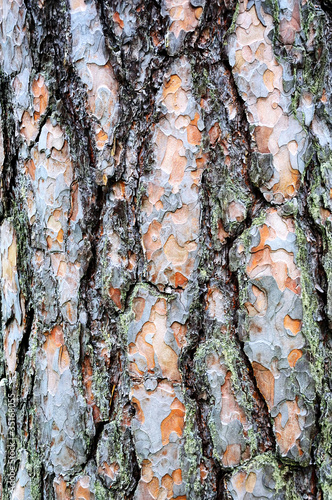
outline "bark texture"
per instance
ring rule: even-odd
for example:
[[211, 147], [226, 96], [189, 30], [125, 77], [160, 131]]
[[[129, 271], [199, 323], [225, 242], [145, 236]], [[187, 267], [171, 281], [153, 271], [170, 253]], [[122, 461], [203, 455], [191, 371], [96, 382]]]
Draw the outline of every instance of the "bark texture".
[[0, 402], [0, 497], [6, 500], [99, 500], [332, 499], [332, 100], [332, 7], [327, 0], [90, 0], [0, 0], [0, 269], [1, 283]]

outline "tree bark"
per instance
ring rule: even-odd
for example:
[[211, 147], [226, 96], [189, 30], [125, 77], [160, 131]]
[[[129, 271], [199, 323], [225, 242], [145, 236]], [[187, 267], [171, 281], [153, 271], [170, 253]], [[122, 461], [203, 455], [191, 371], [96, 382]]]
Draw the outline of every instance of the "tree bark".
[[331, 343], [332, 313], [332, 74], [332, 9], [328, 0], [174, 0], [4, 0], [0, 2], [0, 274], [1, 278], [0, 421], [0, 498], [13, 500], [66, 499], [157, 499], [332, 499], [332, 370]]

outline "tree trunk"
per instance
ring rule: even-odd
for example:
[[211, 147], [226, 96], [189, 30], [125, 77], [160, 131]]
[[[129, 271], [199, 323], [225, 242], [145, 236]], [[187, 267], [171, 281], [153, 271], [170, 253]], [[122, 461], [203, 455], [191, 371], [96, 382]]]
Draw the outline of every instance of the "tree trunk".
[[0, 198], [1, 351], [0, 356], [0, 498], [13, 500], [66, 499], [161, 499], [332, 499], [332, 382], [331, 378], [332, 278], [332, 8], [327, 0], [213, 0], [1, 0], [0, 5], [0, 79], [1, 83]]

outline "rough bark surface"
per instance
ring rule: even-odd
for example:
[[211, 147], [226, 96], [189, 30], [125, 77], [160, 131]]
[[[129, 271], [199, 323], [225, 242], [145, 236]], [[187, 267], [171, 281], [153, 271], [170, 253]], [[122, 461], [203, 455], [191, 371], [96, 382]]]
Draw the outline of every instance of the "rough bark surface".
[[6, 500], [56, 500], [332, 499], [332, 69], [332, 7], [327, 0], [93, 0], [1, 0], [0, 5], [0, 266], [1, 285], [0, 400], [0, 497]]

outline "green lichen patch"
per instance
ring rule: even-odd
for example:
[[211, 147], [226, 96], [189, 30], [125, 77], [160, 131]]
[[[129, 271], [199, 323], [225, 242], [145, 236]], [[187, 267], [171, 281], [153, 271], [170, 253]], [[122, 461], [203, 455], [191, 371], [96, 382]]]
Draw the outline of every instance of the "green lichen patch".
[[[214, 336], [208, 340], [197, 349], [194, 359], [194, 366], [195, 376], [201, 393], [206, 394], [209, 410], [209, 414], [208, 423], [214, 447], [214, 456], [222, 464], [222, 455], [226, 451], [225, 444], [225, 436], [229, 433], [233, 433], [232, 439], [236, 438], [241, 445], [242, 452], [246, 451], [246, 446], [249, 445], [251, 455], [255, 454], [257, 449], [257, 433], [253, 432], [251, 425], [253, 421], [254, 400], [249, 385], [249, 381], [245, 375], [247, 370], [241, 358], [239, 351], [239, 347], [228, 333], [221, 333], [216, 328]], [[248, 424], [245, 429], [239, 430], [237, 421], [232, 423], [224, 425], [220, 420], [220, 413], [222, 409], [221, 388], [224, 384], [226, 380], [226, 374], [230, 372], [231, 390], [239, 407], [243, 410], [246, 416]], [[213, 361], [213, 368], [208, 366], [209, 362], [213, 357], [218, 360], [218, 367]], [[221, 439], [221, 433], [226, 435]], [[209, 367], [211, 372], [209, 377]]]
[[[134, 474], [135, 461], [133, 461], [131, 436], [130, 431], [127, 427], [123, 425], [123, 414], [121, 406], [117, 405], [115, 412], [115, 418], [106, 425], [100, 438], [98, 444], [96, 456], [96, 462], [99, 473], [99, 478], [101, 484], [97, 482], [97, 491], [99, 487], [100, 495], [106, 488], [114, 492], [114, 499], [119, 500], [126, 492], [128, 493], [134, 489], [136, 484]], [[104, 475], [99, 471], [103, 471], [104, 463], [114, 466], [116, 472], [112, 481], [106, 474]]]
[[200, 479], [200, 471], [199, 466], [202, 456], [202, 446], [197, 427], [196, 420], [196, 406], [194, 402], [185, 395], [185, 409], [186, 407], [185, 426], [183, 436], [184, 445], [181, 457], [181, 467], [183, 471], [184, 478], [186, 485], [186, 492], [189, 498], [202, 498], [203, 488]]
[[21, 291], [28, 302], [31, 297], [31, 253], [29, 243], [29, 224], [27, 215], [24, 209], [17, 203], [13, 203], [11, 214], [9, 220], [13, 225], [15, 230], [17, 245], [18, 260], [19, 280]]
[[257, 487], [256, 496], [258, 491], [266, 498], [270, 498], [276, 500], [300, 500], [301, 496], [297, 492], [297, 488], [295, 484], [296, 471], [278, 462], [276, 458], [271, 452], [267, 452], [255, 457], [239, 467], [232, 471], [232, 475], [226, 477], [226, 488], [232, 490], [231, 479], [238, 473], [245, 473], [245, 485], [255, 494], [255, 486]]
[[317, 297], [312, 280], [312, 274], [309, 267], [309, 263], [307, 247], [307, 240], [304, 233], [299, 224], [296, 224], [297, 252], [295, 259], [297, 264], [301, 271], [301, 295], [303, 314], [302, 328], [301, 331], [306, 338], [311, 368], [311, 373], [315, 381], [317, 390], [320, 390], [322, 384], [324, 360], [323, 350], [320, 341], [320, 331], [317, 323], [316, 316], [318, 308], [318, 302]]
[[38, 440], [40, 436], [38, 435], [37, 428], [38, 424], [36, 424], [35, 418], [35, 414], [34, 410], [30, 410], [29, 415], [31, 420], [30, 423], [32, 431], [30, 434], [30, 439], [29, 439], [27, 448], [28, 454], [28, 460], [25, 468], [29, 476], [30, 480], [30, 486], [31, 498], [37, 500], [42, 499], [42, 480], [43, 482], [42, 473], [43, 463], [41, 454], [38, 450]]

